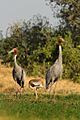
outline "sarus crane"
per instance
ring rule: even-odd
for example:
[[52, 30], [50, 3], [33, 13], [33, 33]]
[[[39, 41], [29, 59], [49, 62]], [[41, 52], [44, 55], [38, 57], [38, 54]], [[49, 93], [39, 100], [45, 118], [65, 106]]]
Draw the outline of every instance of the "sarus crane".
[[10, 52], [9, 50], [9, 54], [12, 53], [14, 53], [14, 66], [12, 72], [13, 78], [18, 85], [19, 85], [19, 89], [16, 89], [16, 97], [18, 93], [19, 92], [20, 92], [20, 96], [24, 87], [25, 78], [25, 74], [26, 76], [24, 69], [20, 66], [18, 65], [16, 59], [18, 50], [16, 49], [18, 48], [13, 48]]
[[52, 87], [55, 82], [59, 80], [58, 79], [62, 76], [63, 69], [62, 60], [62, 44], [64, 41], [64, 40], [60, 35], [58, 38], [59, 54], [58, 57], [52, 66], [47, 70], [45, 80], [45, 82], [46, 86], [45, 84], [47, 90], [49, 88], [50, 91], [48, 92], [51, 92]]

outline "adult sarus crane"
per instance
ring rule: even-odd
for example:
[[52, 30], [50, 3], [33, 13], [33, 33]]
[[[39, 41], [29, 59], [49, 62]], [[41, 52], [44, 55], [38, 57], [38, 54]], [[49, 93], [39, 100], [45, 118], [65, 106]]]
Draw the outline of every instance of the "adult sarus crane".
[[62, 75], [63, 68], [62, 63], [62, 47], [61, 46], [64, 41], [64, 40], [60, 35], [58, 39], [59, 51], [59, 55], [57, 60], [56, 58], [56, 60], [52, 66], [47, 70], [45, 79], [46, 81], [45, 80], [46, 85], [46, 89], [50, 88], [50, 92], [52, 87], [52, 86]]
[[43, 82], [39, 79], [31, 79], [29, 82], [29, 88], [34, 89], [34, 93], [36, 97], [37, 100], [38, 97], [37, 91], [38, 89], [43, 87]]
[[17, 54], [17, 50], [18, 52], [17, 48], [13, 48], [10, 52], [9, 50], [9, 54], [12, 53], [14, 53], [14, 66], [12, 72], [13, 78], [15, 81], [20, 87], [20, 88], [16, 90], [16, 96], [19, 91], [21, 95], [22, 91], [22, 88], [24, 88], [25, 76], [25, 72], [22, 67], [17, 64], [16, 60]]

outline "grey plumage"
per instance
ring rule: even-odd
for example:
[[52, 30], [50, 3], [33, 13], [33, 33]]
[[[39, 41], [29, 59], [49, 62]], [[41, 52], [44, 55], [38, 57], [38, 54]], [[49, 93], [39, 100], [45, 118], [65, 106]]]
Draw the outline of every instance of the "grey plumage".
[[59, 54], [58, 58], [51, 67], [47, 70], [45, 79], [46, 81], [46, 89], [50, 88], [49, 87], [50, 84], [51, 86], [61, 77], [63, 69], [62, 62], [62, 52], [61, 43], [65, 41], [64, 40], [62, 37], [59, 37], [58, 41], [59, 47]]
[[24, 86], [24, 74], [25, 74], [23, 69], [19, 66], [16, 67], [15, 65], [12, 71], [12, 74], [15, 81], [23, 88]]
[[16, 81], [18, 85], [22, 88], [24, 87], [25, 77], [25, 72], [22, 67], [18, 65], [16, 61], [17, 54], [17, 50], [18, 49], [14, 48], [9, 52], [9, 54], [13, 52], [14, 54], [14, 67], [12, 71], [13, 78], [15, 81], [15, 83]]
[[62, 66], [59, 65], [59, 60], [58, 60], [54, 63], [55, 64], [51, 66], [48, 70], [46, 74], [46, 90], [51, 82], [51, 84], [52, 84], [56, 82], [62, 73]]

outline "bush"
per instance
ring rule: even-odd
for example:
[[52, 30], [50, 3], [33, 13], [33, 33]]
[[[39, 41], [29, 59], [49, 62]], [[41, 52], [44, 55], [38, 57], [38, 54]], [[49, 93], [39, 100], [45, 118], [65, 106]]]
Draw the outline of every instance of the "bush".
[[63, 65], [64, 67], [63, 78], [69, 78], [73, 80], [74, 81], [80, 82], [80, 50], [78, 48], [74, 48], [72, 42], [71, 38], [69, 37], [70, 38], [66, 37], [65, 36], [66, 41], [66, 45], [64, 46], [63, 53]]

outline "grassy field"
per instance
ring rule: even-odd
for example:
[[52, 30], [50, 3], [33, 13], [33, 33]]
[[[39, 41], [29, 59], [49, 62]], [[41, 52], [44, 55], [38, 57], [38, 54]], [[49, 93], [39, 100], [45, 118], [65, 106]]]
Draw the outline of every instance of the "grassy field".
[[0, 120], [80, 120], [80, 95], [75, 95], [61, 96], [57, 95], [54, 100], [53, 96], [49, 97], [49, 95], [43, 95], [45, 94], [41, 95], [43, 94], [40, 95], [40, 99], [36, 100], [38, 101], [35, 100], [33, 95], [29, 94], [23, 95], [22, 96], [20, 99], [18, 95], [17, 99], [15, 96], [9, 95], [5, 95], [1, 94], [0, 97]]
[[[8, 67], [3, 66], [5, 65], [0, 65], [0, 120], [80, 120], [80, 84], [76, 83], [71, 82], [73, 81], [67, 80], [59, 80], [56, 87], [56, 91], [55, 89], [56, 95], [54, 100], [53, 95], [49, 96], [47, 91], [46, 93], [44, 89], [41, 89], [37, 92], [39, 93], [39, 97], [38, 100], [35, 100], [35, 97], [32, 90], [28, 88], [28, 83], [30, 79], [35, 78], [33, 77], [28, 77], [27, 75], [26, 80], [25, 89], [21, 97], [18, 96], [16, 99], [15, 92], [15, 88], [18, 87], [12, 77], [12, 68]], [[44, 84], [44, 79], [42, 78], [40, 78], [43, 82]], [[54, 87], [53, 88], [54, 90]]]

